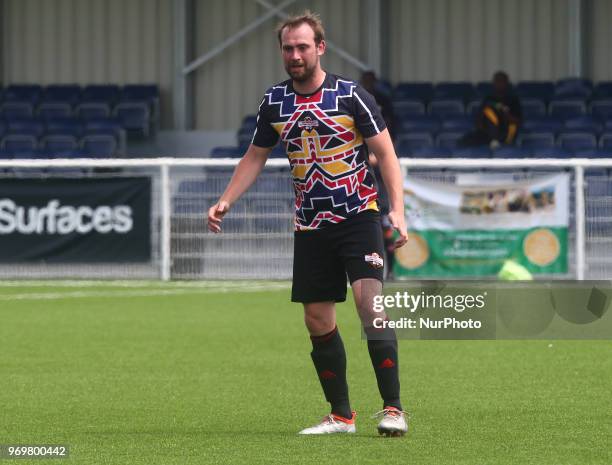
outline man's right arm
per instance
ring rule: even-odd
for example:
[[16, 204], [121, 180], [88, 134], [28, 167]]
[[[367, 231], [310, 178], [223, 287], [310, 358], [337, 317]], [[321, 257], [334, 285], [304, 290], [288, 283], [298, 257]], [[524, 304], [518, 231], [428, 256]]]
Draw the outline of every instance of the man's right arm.
[[254, 182], [264, 166], [272, 148], [267, 148], [256, 146], [251, 144], [235, 169], [232, 178], [218, 202], [211, 207], [208, 212], [208, 229], [212, 232], [216, 233], [221, 232], [221, 224], [223, 216], [228, 212], [232, 204], [236, 202], [249, 188]]

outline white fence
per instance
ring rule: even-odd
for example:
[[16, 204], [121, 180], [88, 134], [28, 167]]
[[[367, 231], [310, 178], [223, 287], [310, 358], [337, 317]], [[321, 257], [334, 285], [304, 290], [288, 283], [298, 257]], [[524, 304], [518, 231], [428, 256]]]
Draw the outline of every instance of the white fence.
[[[49, 265], [44, 263], [0, 265], [0, 276], [26, 278], [73, 277], [191, 279], [214, 278], [222, 279], [241, 278], [283, 279], [291, 276], [292, 235], [291, 206], [293, 197], [287, 160], [270, 158], [258, 183], [245, 196], [245, 202], [237, 205], [227, 217], [226, 232], [216, 236], [207, 232], [205, 215], [208, 207], [222, 192], [238, 159], [207, 159], [157, 158], [153, 159], [108, 159], [0, 160], [0, 179], [10, 177], [92, 176], [99, 177], [137, 175], [150, 176], [153, 182], [151, 262], [144, 264]], [[612, 185], [608, 170], [612, 168], [612, 159], [400, 159], [401, 166], [415, 175], [452, 184], [457, 173], [490, 171], [511, 174], [516, 180], [568, 170], [572, 175], [571, 218], [569, 253], [571, 264], [568, 276], [579, 279], [608, 279], [612, 274]]]

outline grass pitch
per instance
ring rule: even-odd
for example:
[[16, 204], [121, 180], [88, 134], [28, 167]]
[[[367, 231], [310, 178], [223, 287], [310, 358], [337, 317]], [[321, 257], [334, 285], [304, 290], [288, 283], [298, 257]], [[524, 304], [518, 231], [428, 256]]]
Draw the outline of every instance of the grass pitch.
[[[358, 412], [356, 436], [298, 437], [295, 432], [318, 421], [328, 410], [309, 357], [310, 344], [303, 325], [301, 307], [290, 303], [288, 285], [250, 285], [231, 283], [119, 283], [66, 285], [62, 283], [41, 282], [37, 283], [4, 283], [0, 288], [0, 443], [62, 443], [70, 445], [70, 458], [43, 463], [102, 464], [341, 464], [494, 464], [583, 465], [612, 463], [612, 344], [608, 341], [400, 341], [401, 378], [404, 408], [411, 412], [410, 431], [405, 438], [382, 438], [377, 436], [376, 421], [368, 417], [381, 407], [365, 341], [361, 341], [358, 322], [351, 301], [338, 306], [338, 323], [348, 354], [348, 375], [353, 406]], [[32, 463], [24, 459], [1, 463]]]

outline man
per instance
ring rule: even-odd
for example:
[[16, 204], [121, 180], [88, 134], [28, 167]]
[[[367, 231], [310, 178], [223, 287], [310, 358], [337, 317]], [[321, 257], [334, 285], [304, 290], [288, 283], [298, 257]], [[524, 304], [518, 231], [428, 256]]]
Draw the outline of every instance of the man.
[[476, 120], [476, 130], [467, 134], [460, 140], [460, 145], [469, 146], [488, 145], [494, 149], [503, 144], [513, 144], [515, 140], [522, 117], [522, 111], [519, 98], [512, 93], [509, 77], [504, 71], [497, 71], [493, 77], [493, 93], [485, 97]]
[[320, 59], [326, 48], [323, 28], [317, 16], [307, 12], [300, 16], [289, 18], [277, 30], [284, 65], [290, 79], [270, 88], [261, 101], [253, 140], [234, 172], [233, 177], [218, 202], [208, 210], [208, 227], [213, 232], [220, 233], [222, 219], [232, 205], [251, 185], [261, 171], [271, 150], [280, 138], [284, 143], [290, 163], [296, 196], [292, 301], [303, 303], [305, 321], [313, 346], [311, 356], [327, 401], [331, 403], [331, 413], [318, 425], [302, 430], [300, 434], [355, 433], [355, 413], [351, 410], [346, 375], [346, 358], [343, 343], [336, 325], [335, 303], [345, 301], [347, 274], [351, 284], [358, 312], [367, 335], [369, 351], [383, 402], [382, 419], [378, 426], [380, 434], [403, 435], [408, 429], [400, 401], [396, 334], [391, 329], [375, 330], [373, 319], [385, 315], [373, 313], [372, 298], [382, 292], [383, 246], [373, 177], [368, 169], [366, 144], [376, 154], [390, 198], [389, 218], [399, 235], [396, 246], [404, 245], [407, 236], [404, 218], [402, 176], [390, 137], [373, 98], [355, 83], [327, 73], [321, 68]]

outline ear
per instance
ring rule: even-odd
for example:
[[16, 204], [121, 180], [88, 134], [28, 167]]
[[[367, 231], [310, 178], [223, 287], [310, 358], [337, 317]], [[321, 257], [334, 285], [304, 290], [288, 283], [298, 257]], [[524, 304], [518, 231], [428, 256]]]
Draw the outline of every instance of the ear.
[[326, 44], [325, 40], [322, 40], [317, 47], [317, 54], [318, 56], [322, 56], [325, 53], [326, 49]]

